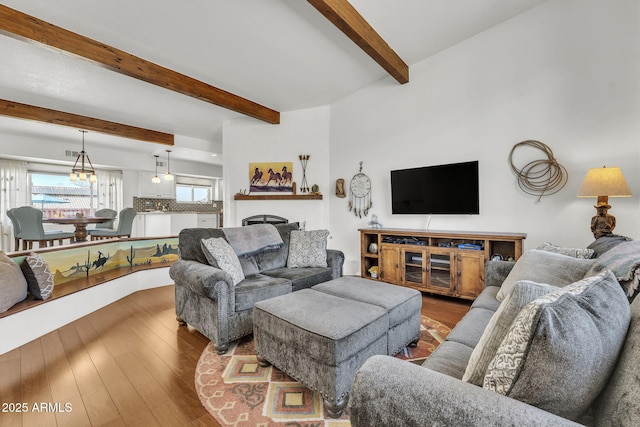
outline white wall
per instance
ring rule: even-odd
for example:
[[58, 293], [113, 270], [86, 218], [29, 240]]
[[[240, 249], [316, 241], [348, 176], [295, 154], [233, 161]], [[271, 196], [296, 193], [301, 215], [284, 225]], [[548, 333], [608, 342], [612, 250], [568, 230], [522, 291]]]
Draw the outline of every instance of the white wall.
[[[225, 186], [224, 226], [240, 226], [242, 218], [258, 214], [275, 214], [293, 221], [306, 222], [306, 229], [328, 228], [329, 224], [329, 198], [331, 192], [329, 170], [329, 132], [330, 108], [326, 106], [317, 108], [282, 113], [280, 125], [272, 125], [259, 122], [253, 119], [243, 118], [233, 120], [225, 124], [223, 130], [223, 150], [225, 160], [223, 174]], [[300, 154], [310, 154], [305, 177], [310, 187], [316, 183], [324, 195], [324, 200], [264, 201], [234, 201], [233, 196], [241, 190], [249, 190], [249, 164], [253, 162], [263, 162], [280, 161], [293, 163], [293, 179], [300, 188], [302, 177], [302, 168], [299, 158]]]
[[[386, 78], [331, 106], [330, 179], [345, 178], [347, 185], [357, 171], [358, 161], [364, 160], [364, 172], [371, 177], [373, 207], [368, 219], [358, 219], [347, 211], [347, 200], [330, 196], [330, 229], [334, 237], [333, 245], [346, 252], [345, 275], [359, 272], [359, 249], [358, 228], [366, 227], [373, 213], [384, 226], [425, 229], [430, 219], [430, 229], [520, 232], [528, 233], [524, 249], [533, 248], [546, 241], [564, 245], [584, 247], [594, 239], [589, 229], [595, 200], [576, 198], [576, 193], [587, 170], [593, 167], [620, 166], [635, 196], [629, 199], [610, 199], [611, 213], [618, 218], [616, 232], [636, 238], [640, 237], [639, 181], [640, 137], [640, 1], [552, 0], [524, 14], [412, 66], [410, 83], [400, 87], [392, 78]], [[433, 215], [391, 215], [389, 170], [479, 159], [480, 165], [480, 216]], [[550, 146], [556, 158], [568, 170], [568, 183], [560, 193], [538, 199], [520, 192], [508, 162], [509, 153], [514, 144], [527, 139], [536, 139]], [[523, 164], [532, 159], [533, 150], [524, 150], [515, 158]]]

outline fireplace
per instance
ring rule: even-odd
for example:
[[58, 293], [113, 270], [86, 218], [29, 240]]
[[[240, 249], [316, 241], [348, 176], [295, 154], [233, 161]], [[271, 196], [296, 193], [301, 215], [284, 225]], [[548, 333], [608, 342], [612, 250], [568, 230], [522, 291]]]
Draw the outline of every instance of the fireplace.
[[285, 224], [289, 222], [288, 219], [279, 216], [268, 214], [263, 214], [259, 215], [256, 215], [245, 218], [242, 221], [242, 226], [250, 225], [255, 224]]

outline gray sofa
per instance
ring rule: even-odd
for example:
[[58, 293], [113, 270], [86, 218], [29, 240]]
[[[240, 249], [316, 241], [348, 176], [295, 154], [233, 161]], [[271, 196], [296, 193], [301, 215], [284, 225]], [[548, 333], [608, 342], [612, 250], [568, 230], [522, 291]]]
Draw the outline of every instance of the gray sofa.
[[[561, 425], [634, 426], [640, 425], [640, 380], [637, 375], [640, 364], [640, 302], [634, 300], [640, 274], [640, 242], [617, 236], [609, 236], [597, 240], [590, 246], [595, 252], [596, 259], [579, 261], [591, 264], [582, 282], [593, 279], [596, 272], [603, 277], [608, 277], [618, 302], [616, 313], [604, 313], [613, 317], [619, 314], [629, 322], [621, 326], [619, 352], [614, 348], [592, 348], [613, 360], [608, 371], [604, 359], [601, 367], [584, 367], [578, 383], [568, 385], [547, 377], [542, 372], [527, 386], [533, 389], [537, 387], [562, 394], [589, 387], [584, 379], [602, 375], [603, 379], [595, 390], [586, 410], [571, 419], [471, 383], [462, 380], [474, 349], [481, 340], [484, 330], [501, 303], [496, 297], [509, 275], [519, 264], [497, 261], [488, 262], [486, 266], [485, 288], [472, 305], [470, 310], [433, 354], [420, 366], [387, 356], [373, 356], [358, 371], [350, 393], [351, 422], [353, 426], [472, 426], [557, 426]], [[540, 272], [552, 267], [540, 264], [536, 266]], [[603, 335], [610, 335], [607, 330]]]
[[313, 286], [319, 283], [341, 277], [344, 260], [342, 251], [327, 249], [327, 267], [287, 268], [291, 230], [298, 230], [298, 223], [275, 225], [284, 243], [278, 250], [267, 250], [246, 256], [238, 256], [245, 278], [235, 286], [229, 273], [209, 264], [201, 246], [201, 239], [218, 238], [226, 238], [224, 229], [200, 228], [183, 229], [179, 235], [179, 245], [180, 259], [170, 267], [170, 276], [175, 282], [176, 315], [180, 323], [191, 325], [213, 342], [217, 352], [221, 354], [226, 352], [231, 342], [251, 333], [253, 329], [252, 313], [254, 303], [263, 300]]

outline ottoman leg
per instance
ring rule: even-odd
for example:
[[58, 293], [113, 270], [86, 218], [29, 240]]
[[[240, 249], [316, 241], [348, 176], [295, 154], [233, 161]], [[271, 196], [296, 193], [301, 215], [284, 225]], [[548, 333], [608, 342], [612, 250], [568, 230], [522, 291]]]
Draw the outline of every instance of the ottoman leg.
[[270, 366], [271, 363], [260, 355], [256, 355], [256, 357], [261, 367], [266, 367]]
[[325, 399], [324, 404], [327, 410], [329, 416], [333, 418], [339, 418], [342, 414], [343, 411], [347, 404], [348, 400], [348, 396], [343, 399], [335, 403], [336, 404], [331, 403]]
[[419, 338], [418, 338], [413, 341], [409, 343], [408, 347], [414, 348], [417, 347], [417, 346], [419, 342]]
[[180, 326], [185, 326], [186, 324], [186, 323], [182, 318], [178, 317], [176, 317], [176, 320]]

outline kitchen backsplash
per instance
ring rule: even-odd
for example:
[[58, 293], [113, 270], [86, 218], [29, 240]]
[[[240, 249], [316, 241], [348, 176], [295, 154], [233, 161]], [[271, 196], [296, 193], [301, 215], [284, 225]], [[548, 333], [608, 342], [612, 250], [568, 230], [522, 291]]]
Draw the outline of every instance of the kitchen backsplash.
[[170, 199], [143, 198], [133, 197], [133, 208], [140, 212], [155, 210], [157, 206], [161, 210], [166, 210], [170, 212], [185, 212], [208, 213], [222, 213], [223, 201], [214, 201], [210, 203], [180, 203]]

